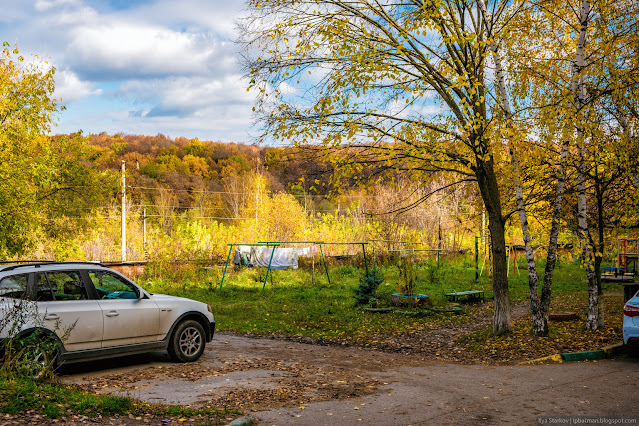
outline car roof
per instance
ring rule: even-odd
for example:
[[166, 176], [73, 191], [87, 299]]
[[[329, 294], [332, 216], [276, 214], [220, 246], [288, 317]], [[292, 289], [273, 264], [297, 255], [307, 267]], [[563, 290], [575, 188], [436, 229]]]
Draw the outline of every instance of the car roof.
[[25, 273], [58, 270], [67, 270], [71, 267], [74, 269], [111, 269], [106, 266], [97, 262], [52, 262], [44, 261], [42, 262], [35, 262], [11, 264], [0, 266], [0, 276], [5, 275], [12, 275], [16, 273]]

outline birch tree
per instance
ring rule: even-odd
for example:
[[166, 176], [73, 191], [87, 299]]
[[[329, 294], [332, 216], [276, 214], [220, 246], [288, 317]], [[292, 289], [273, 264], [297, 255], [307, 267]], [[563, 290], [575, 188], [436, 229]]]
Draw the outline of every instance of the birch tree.
[[538, 277], [531, 235], [521, 179], [521, 173], [515, 140], [517, 136], [522, 137], [522, 133], [516, 129], [509, 95], [506, 86], [506, 78], [498, 45], [495, 39], [502, 34], [495, 34], [484, 1], [478, 0], [478, 5], [486, 22], [486, 30], [495, 70], [499, 98], [505, 118], [506, 134], [508, 141], [511, 165], [513, 170], [513, 183], [515, 194], [516, 205], [521, 225], [527, 263], [530, 297], [530, 302], [533, 325], [533, 333], [537, 335], [546, 335], [548, 331], [548, 318], [551, 293], [552, 277], [555, 265], [559, 227], [559, 220], [565, 188], [565, 181], [564, 164], [568, 147], [567, 143], [562, 144], [562, 154], [557, 177], [556, 192], [553, 208], [547, 255], [546, 269], [540, 298], [538, 292]]
[[[501, 142], [495, 139], [493, 110], [498, 103], [486, 60], [490, 52], [483, 19], [475, 0], [401, 0], [396, 2], [321, 0], [251, 0], [249, 4], [249, 15], [240, 23], [241, 41], [247, 51], [244, 63], [251, 88], [257, 90], [256, 117], [263, 128], [263, 137], [303, 143], [320, 143], [330, 147], [357, 145], [357, 149], [348, 150], [351, 159], [369, 156], [393, 169], [407, 172], [414, 178], [436, 171], [453, 175], [460, 179], [472, 179], [476, 182], [488, 215], [492, 254], [495, 304], [493, 326], [495, 333], [508, 332], [511, 328], [511, 310], [506, 267], [505, 224], [497, 170], [504, 153]], [[500, 19], [507, 9], [508, 2], [496, 0], [487, 5], [493, 19]]]
[[[538, 276], [527, 215], [524, 193], [521, 182], [521, 173], [517, 151], [517, 146], [511, 140], [518, 134], [521, 138], [522, 132], [516, 132], [510, 100], [506, 90], [505, 79], [497, 44], [494, 40], [490, 43], [496, 71], [501, 102], [506, 120], [506, 133], [510, 141], [510, 152], [516, 203], [521, 225], [527, 262], [530, 293], [530, 303], [533, 322], [533, 334], [545, 336], [548, 332], [548, 322], [553, 274], [556, 263], [557, 246], [560, 227], [560, 218], [566, 186], [566, 162], [571, 141], [569, 137], [564, 137], [561, 143], [560, 156], [555, 167], [555, 192], [551, 204], [552, 208], [550, 221], [551, 225], [548, 240], [547, 255], [541, 294], [538, 293]], [[575, 65], [572, 71], [571, 89], [575, 90], [575, 84], [582, 78], [581, 73], [588, 16], [583, 14], [580, 17], [581, 25], [578, 32]], [[529, 29], [528, 23], [537, 21], [540, 9], [542, 10], [548, 5], [532, 3], [525, 13], [517, 16], [519, 27]], [[539, 32], [531, 37], [523, 37], [535, 49], [545, 44], [538, 42], [544, 38], [543, 33], [553, 27], [540, 25]], [[510, 50], [510, 63], [526, 61], [529, 57], [518, 55], [519, 44], [515, 43], [516, 48]], [[543, 72], [543, 68], [533, 68], [528, 71], [539, 74]], [[547, 53], [543, 50], [534, 52], [539, 56], [547, 58]], [[488, 12], [480, 1], [480, 6], [484, 15]], [[524, 93], [524, 98], [528, 102], [529, 93]], [[507, 39], [510, 34], [498, 34]], [[524, 76], [530, 75], [523, 72]]]
[[[576, 174], [577, 213], [576, 227], [582, 247], [582, 258], [589, 284], [589, 308], [587, 327], [593, 329], [602, 326], [601, 288], [599, 267], [603, 250], [593, 250], [594, 241], [588, 221], [588, 190], [598, 178], [593, 166], [597, 161], [590, 160], [590, 153], [605, 159], [607, 144], [602, 144], [601, 114], [596, 111], [604, 96], [619, 100], [619, 96], [632, 85], [633, 78], [627, 73], [620, 72], [619, 68], [632, 68], [632, 55], [617, 57], [620, 51], [628, 51], [628, 37], [636, 32], [636, 17], [636, 5], [631, 1], [581, 0], [576, 2], [545, 0], [530, 3], [525, 12], [519, 15], [521, 31], [511, 36], [510, 50], [527, 60], [518, 62], [513, 75], [516, 98], [528, 117], [535, 123], [538, 141], [547, 140], [546, 152], [552, 153], [560, 149], [561, 155], [555, 174], [558, 180], [556, 195], [559, 195], [559, 183], [566, 182], [566, 167], [571, 164]], [[544, 282], [548, 276], [551, 259], [550, 252], [553, 246], [551, 238]], [[555, 203], [555, 218], [562, 207]], [[547, 315], [547, 306], [542, 308]], [[557, 223], [553, 218], [553, 228]]]

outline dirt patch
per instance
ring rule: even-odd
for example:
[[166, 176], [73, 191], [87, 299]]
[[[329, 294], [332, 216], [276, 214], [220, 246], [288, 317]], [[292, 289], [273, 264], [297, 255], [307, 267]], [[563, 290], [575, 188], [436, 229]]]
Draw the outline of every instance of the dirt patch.
[[[165, 398], [161, 402], [176, 403], [169, 396], [179, 394], [180, 404], [198, 407], [224, 407], [228, 409], [244, 411], [256, 411], [285, 406], [302, 406], [310, 403], [337, 399], [341, 400], [363, 396], [377, 391], [379, 383], [366, 372], [368, 367], [385, 368], [383, 364], [395, 365], [395, 358], [383, 357], [385, 361], [367, 362], [372, 354], [361, 350], [344, 348], [345, 353], [333, 354], [329, 347], [320, 355], [309, 345], [300, 345], [294, 350], [289, 343], [282, 341], [278, 344], [264, 339], [249, 339], [221, 334], [217, 337], [223, 340], [224, 352], [215, 347], [216, 341], [212, 344], [213, 350], [196, 363], [155, 365], [113, 373], [101, 373], [66, 379], [86, 390], [97, 393], [122, 393], [144, 400], [155, 398]], [[218, 356], [227, 351], [244, 354], [231, 357]]]
[[[275, 407], [296, 405], [301, 407], [305, 404], [336, 399], [340, 400], [367, 395], [376, 392], [379, 381], [332, 366], [312, 366], [298, 363], [292, 366], [281, 368], [284, 374], [273, 376], [272, 389], [253, 389], [244, 387], [230, 390], [222, 395], [205, 398], [198, 401], [199, 405], [204, 405], [218, 407], [222, 406], [243, 411], [260, 411]], [[261, 366], [260, 369], [273, 367]]]

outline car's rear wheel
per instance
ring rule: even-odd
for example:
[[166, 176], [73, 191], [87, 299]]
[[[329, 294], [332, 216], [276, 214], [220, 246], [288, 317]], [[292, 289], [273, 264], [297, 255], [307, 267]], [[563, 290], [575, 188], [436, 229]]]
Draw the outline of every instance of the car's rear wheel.
[[203, 328], [197, 321], [191, 320], [187, 320], [180, 323], [175, 330], [169, 344], [168, 351], [171, 358], [177, 362], [191, 362], [197, 360], [202, 354], [205, 348], [205, 333]]
[[627, 355], [631, 357], [639, 357], [639, 346], [634, 346], [624, 345], [624, 349]]

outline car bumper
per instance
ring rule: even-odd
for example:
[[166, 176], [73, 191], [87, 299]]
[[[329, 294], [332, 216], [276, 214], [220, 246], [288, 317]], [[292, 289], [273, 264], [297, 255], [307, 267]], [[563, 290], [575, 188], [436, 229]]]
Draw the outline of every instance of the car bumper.
[[639, 347], [639, 326], [635, 325], [633, 320], [636, 318], [629, 319], [631, 318], [624, 318], [623, 331], [623, 340], [625, 345], [632, 347]]
[[630, 336], [624, 336], [624, 344], [629, 347], [639, 348], [639, 335], [633, 336], [628, 335]]

